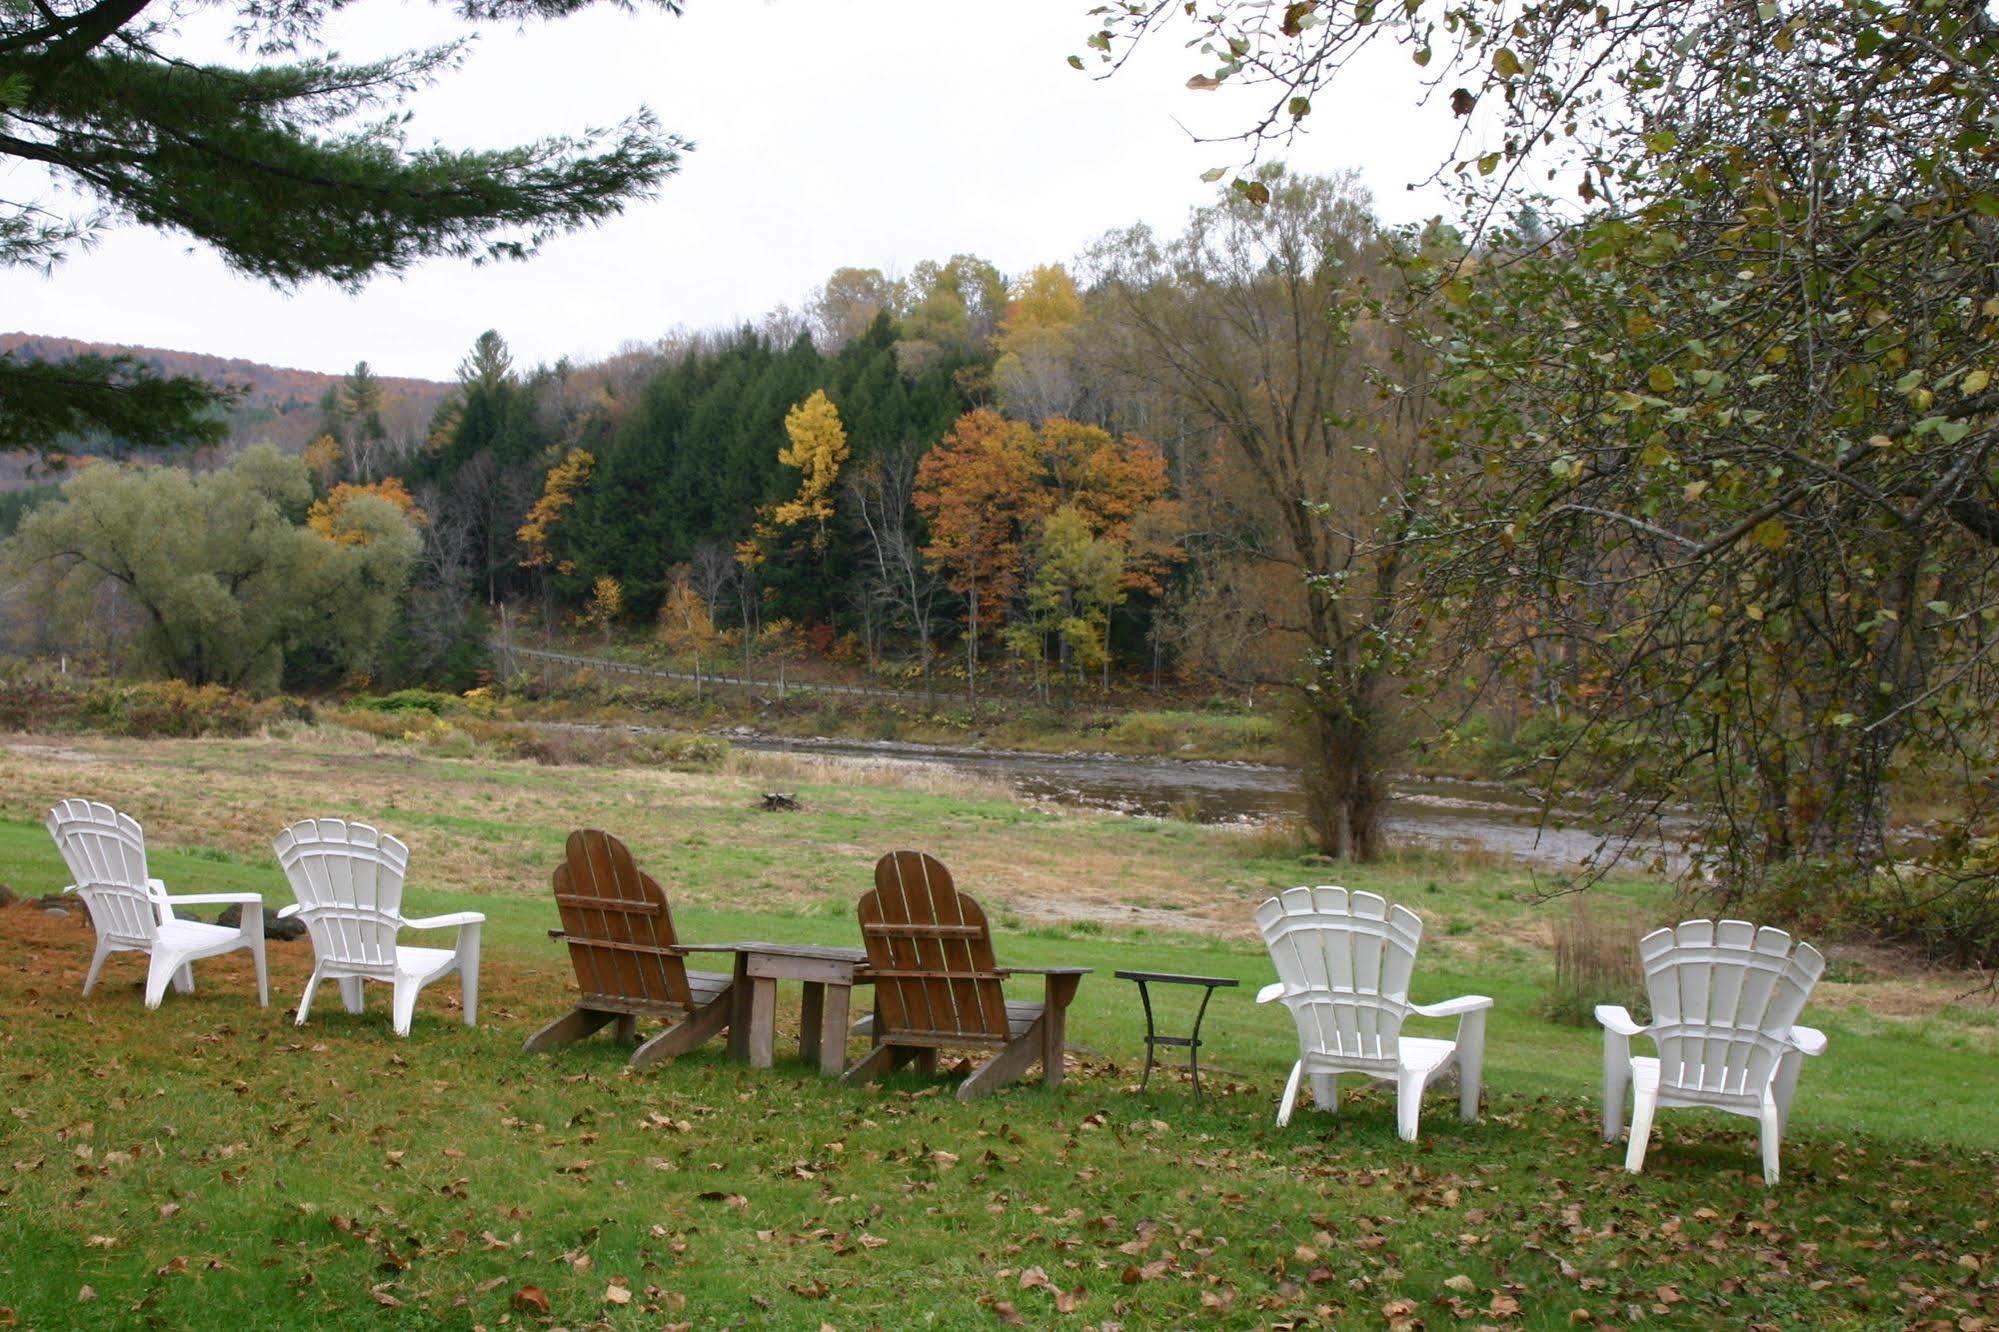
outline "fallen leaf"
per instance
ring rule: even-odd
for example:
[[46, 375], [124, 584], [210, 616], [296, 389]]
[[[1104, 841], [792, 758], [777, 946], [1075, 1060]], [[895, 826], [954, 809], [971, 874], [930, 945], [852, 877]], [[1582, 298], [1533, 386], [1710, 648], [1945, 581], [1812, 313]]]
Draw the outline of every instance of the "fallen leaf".
[[628, 1305], [633, 1298], [632, 1293], [626, 1286], [615, 1283], [607, 1285], [602, 1297], [603, 1302], [620, 1306]]
[[547, 1316], [551, 1309], [551, 1304], [546, 1292], [537, 1286], [527, 1285], [516, 1290], [511, 1298], [512, 1305], [518, 1309]]
[[79, 1303], [92, 1301], [97, 1298], [97, 1294], [91, 1285], [85, 1284], [78, 1290], [76, 1299]]

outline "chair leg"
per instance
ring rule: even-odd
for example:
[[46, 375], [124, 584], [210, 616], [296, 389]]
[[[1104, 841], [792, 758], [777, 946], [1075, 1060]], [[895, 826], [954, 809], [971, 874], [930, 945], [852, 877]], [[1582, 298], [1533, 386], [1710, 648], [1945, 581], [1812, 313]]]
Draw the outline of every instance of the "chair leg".
[[1318, 1109], [1331, 1113], [1336, 1113], [1338, 1108], [1338, 1075], [1330, 1073], [1324, 1074], [1312, 1074], [1310, 1078], [1314, 1104]]
[[1760, 1139], [1763, 1181], [1766, 1187], [1775, 1187], [1779, 1180], [1779, 1156], [1783, 1122], [1782, 1113], [1773, 1098], [1766, 1098], [1760, 1116]]
[[364, 979], [358, 976], [342, 976], [336, 982], [345, 1008], [348, 1013], [356, 1015], [363, 1013], [365, 1004]]
[[114, 950], [107, 941], [100, 940], [97, 945], [82, 988], [82, 994], [87, 996], [91, 993], [108, 958]]
[[158, 1009], [170, 983], [174, 983], [185, 967], [178, 954], [165, 952], [156, 946], [150, 957], [144, 1004], [147, 1009]]
[[298, 1006], [295, 1018], [295, 1026], [302, 1026], [306, 1023], [317, 987], [323, 979], [321, 970], [316, 966], [309, 979]]
[[1422, 1097], [1425, 1083], [1421, 1073], [1405, 1069], [1397, 1075], [1397, 1115], [1398, 1135], [1403, 1141], [1412, 1142], [1417, 1139], [1420, 1119]]
[[1625, 1104], [1631, 1074], [1628, 1038], [1616, 1032], [1606, 1030], [1604, 1037], [1602, 1125], [1604, 1142], [1614, 1142], [1622, 1130]]
[[1786, 1053], [1780, 1061], [1773, 1084], [1772, 1093], [1777, 1107], [1779, 1132], [1783, 1132], [1788, 1126], [1788, 1119], [1804, 1057], [1801, 1052], [1793, 1050]]
[[394, 982], [392, 1005], [392, 1027], [394, 1034], [400, 1037], [407, 1037], [411, 1029], [415, 1004], [421, 987], [415, 979], [398, 975]]
[[1628, 1172], [1639, 1173], [1643, 1167], [1656, 1107], [1657, 1091], [1639, 1087], [1634, 1089], [1632, 1118], [1625, 1167]]
[[892, 1068], [899, 1047], [889, 1044], [879, 1044], [872, 1048], [869, 1053], [847, 1070], [841, 1077], [841, 1085], [854, 1085], [874, 1081]]
[[478, 976], [481, 942], [480, 923], [475, 922], [460, 927], [456, 945], [457, 965], [461, 979], [461, 1000], [464, 1026], [476, 1026], [479, 982]]
[[1482, 1070], [1486, 1015], [1484, 1011], [1476, 1011], [1460, 1017], [1456, 1048], [1456, 1057], [1459, 1075], [1460, 1113], [1462, 1122], [1474, 1123], [1478, 1117], [1482, 1088]]
[[581, 1039], [613, 1021], [619, 1015], [599, 1010], [575, 1008], [535, 1032], [523, 1044], [522, 1053], [536, 1052]]
[[1296, 1101], [1304, 1071], [1302, 1059], [1294, 1064], [1281, 1099], [1276, 1118], [1276, 1126], [1281, 1127], [1288, 1125]]
[[183, 994], [191, 994], [195, 987], [191, 962], [186, 962], [174, 973], [172, 983], [176, 992]]
[[269, 1008], [269, 992], [265, 937], [263, 931], [261, 919], [261, 908], [249, 908], [257, 914], [255, 932], [249, 935], [249, 947], [252, 954], [260, 1007]]

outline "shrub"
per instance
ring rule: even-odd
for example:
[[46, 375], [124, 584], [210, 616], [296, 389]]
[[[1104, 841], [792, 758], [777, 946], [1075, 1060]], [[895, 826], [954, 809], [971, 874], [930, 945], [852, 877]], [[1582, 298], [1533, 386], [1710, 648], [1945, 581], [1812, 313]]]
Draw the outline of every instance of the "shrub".
[[422, 712], [435, 716], [440, 716], [459, 709], [463, 703], [457, 695], [417, 688], [399, 690], [383, 696], [358, 695], [350, 701], [348, 707], [363, 711], [387, 714]]

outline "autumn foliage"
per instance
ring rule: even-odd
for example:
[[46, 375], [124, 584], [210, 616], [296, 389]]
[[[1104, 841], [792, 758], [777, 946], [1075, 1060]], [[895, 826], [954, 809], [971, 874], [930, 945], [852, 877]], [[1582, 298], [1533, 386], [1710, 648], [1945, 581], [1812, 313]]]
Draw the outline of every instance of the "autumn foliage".
[[362, 544], [369, 538], [365, 531], [343, 523], [343, 514], [350, 503], [363, 496], [381, 499], [395, 506], [414, 526], [421, 527], [428, 521], [427, 516], [398, 478], [389, 477], [368, 485], [339, 483], [323, 498], [314, 503], [307, 514], [307, 526], [322, 537], [339, 544]]

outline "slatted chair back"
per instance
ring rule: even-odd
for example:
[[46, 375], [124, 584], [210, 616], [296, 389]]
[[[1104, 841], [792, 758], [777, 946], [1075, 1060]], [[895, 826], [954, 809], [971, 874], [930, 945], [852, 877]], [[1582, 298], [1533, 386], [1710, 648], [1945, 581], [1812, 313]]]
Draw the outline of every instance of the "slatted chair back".
[[1294, 1017], [1303, 1049], [1337, 1059], [1355, 1068], [1392, 1074], [1399, 1068], [1399, 1034], [1409, 1008], [1408, 995], [1423, 924], [1417, 915], [1372, 893], [1325, 886], [1292, 888], [1261, 904], [1256, 920], [1284, 989], [1282, 999]]
[[1785, 1053], [1792, 1048], [1790, 1033], [1825, 966], [1824, 957], [1808, 943], [1795, 944], [1786, 932], [1737, 920], [1693, 920], [1649, 933], [1639, 943], [1659, 1055], [1661, 1091], [1670, 1090], [1677, 1098], [1717, 1102], [1760, 1101]]
[[101, 941], [149, 949], [168, 907], [150, 886], [142, 829], [136, 821], [100, 802], [65, 798], [52, 809], [46, 825], [59, 848]]
[[335, 818], [304, 819], [283, 831], [273, 845], [296, 898], [316, 956], [323, 962], [336, 962], [351, 973], [394, 978], [397, 933], [402, 923], [401, 904], [409, 852], [400, 840], [370, 825]]
[[694, 1005], [683, 958], [668, 951], [678, 942], [667, 898], [657, 882], [639, 869], [623, 841], [597, 829], [573, 831], [567, 839], [564, 862], [554, 871], [553, 886], [565, 937], [586, 1008], [642, 1014], [691, 1011]]
[[969, 1044], [1004, 1044], [1010, 1036], [1001, 972], [996, 965], [986, 915], [974, 899], [957, 891], [947, 868], [928, 854], [906, 850], [885, 855], [876, 865], [875, 888], [860, 899], [858, 913], [885, 1041], [901, 1036]]

